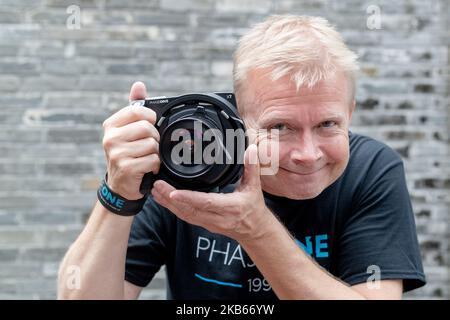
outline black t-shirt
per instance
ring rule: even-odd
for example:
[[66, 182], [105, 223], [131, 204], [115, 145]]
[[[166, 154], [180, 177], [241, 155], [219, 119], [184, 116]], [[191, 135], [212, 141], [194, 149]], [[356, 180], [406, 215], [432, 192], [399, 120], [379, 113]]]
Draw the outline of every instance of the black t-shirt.
[[[373, 139], [349, 132], [350, 142], [350, 156], [348, 165], [341, 177], [314, 199], [306, 200], [293, 200], [264, 193], [266, 204], [279, 218], [295, 238], [295, 242], [324, 268], [334, 276], [351, 285], [375, 279], [403, 279], [405, 292], [424, 285], [425, 281], [415, 227], [414, 217], [406, 184], [402, 160], [397, 153], [384, 144]], [[275, 295], [270, 286], [236, 240], [209, 232], [203, 228], [191, 225], [179, 219], [167, 209], [161, 206], [149, 197], [142, 211], [134, 218], [128, 246], [125, 279], [133, 284], [143, 287], [147, 285], [162, 265], [166, 265], [167, 281], [167, 295], [169, 299], [276, 299]], [[234, 186], [229, 186], [221, 192], [231, 192]], [[286, 272], [301, 272], [301, 270], [286, 270]]]

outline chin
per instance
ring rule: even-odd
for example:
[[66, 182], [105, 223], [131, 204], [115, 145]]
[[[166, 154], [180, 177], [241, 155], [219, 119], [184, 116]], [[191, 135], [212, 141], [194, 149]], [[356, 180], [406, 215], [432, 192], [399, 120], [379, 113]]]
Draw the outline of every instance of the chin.
[[323, 189], [317, 192], [311, 192], [311, 191], [303, 193], [297, 193], [290, 196], [288, 198], [296, 200], [306, 200], [313, 199], [320, 195], [323, 190]]
[[295, 200], [307, 200], [315, 198], [320, 195], [320, 193], [326, 188], [322, 188], [318, 190], [308, 190], [300, 191], [296, 190], [296, 192], [288, 191], [287, 191], [285, 196], [284, 194], [284, 197]]
[[271, 194], [295, 200], [307, 200], [315, 198], [320, 195], [323, 191], [336, 181], [340, 177], [346, 167], [344, 165], [340, 171], [336, 172], [337, 168], [335, 167], [326, 166], [321, 170], [314, 174], [305, 176], [293, 173], [281, 168], [276, 175], [263, 177], [261, 179], [262, 189]]
[[296, 200], [305, 200], [312, 199], [318, 196], [326, 187], [322, 188], [321, 187], [305, 188], [301, 190], [295, 185], [292, 186], [285, 183], [280, 183], [274, 182], [270, 183], [264, 183], [262, 180], [262, 188], [264, 191], [274, 195], [291, 199]]
[[275, 176], [268, 176], [264, 179], [263, 177], [261, 181], [263, 190], [271, 194], [295, 200], [306, 200], [315, 198], [329, 185], [327, 177], [325, 177], [328, 173], [325, 168], [315, 174], [309, 175], [302, 175], [293, 173], [281, 168]]

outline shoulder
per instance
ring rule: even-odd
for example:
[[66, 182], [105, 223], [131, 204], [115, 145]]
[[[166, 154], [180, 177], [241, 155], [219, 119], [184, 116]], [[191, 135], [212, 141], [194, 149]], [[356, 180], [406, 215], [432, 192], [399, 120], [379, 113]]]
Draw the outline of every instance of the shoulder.
[[352, 206], [361, 199], [370, 194], [374, 194], [375, 189], [389, 189], [395, 185], [399, 185], [405, 183], [403, 162], [401, 157], [398, 153], [385, 143], [364, 135], [354, 133], [350, 133], [350, 155], [348, 164], [341, 177], [336, 184], [339, 188], [340, 192], [348, 196], [343, 198], [351, 200]]
[[402, 160], [399, 154], [389, 146], [386, 144], [373, 138], [363, 135], [355, 133], [349, 132], [350, 156], [349, 162], [357, 162], [357, 163], [370, 161], [371, 163], [391, 161], [397, 161], [401, 162]]
[[398, 153], [386, 144], [373, 138], [363, 135], [355, 133], [349, 133], [350, 139], [349, 143], [350, 145], [350, 152], [349, 161], [345, 173], [354, 175], [371, 174], [375, 174], [388, 171], [394, 167], [403, 167], [403, 161], [399, 153]]

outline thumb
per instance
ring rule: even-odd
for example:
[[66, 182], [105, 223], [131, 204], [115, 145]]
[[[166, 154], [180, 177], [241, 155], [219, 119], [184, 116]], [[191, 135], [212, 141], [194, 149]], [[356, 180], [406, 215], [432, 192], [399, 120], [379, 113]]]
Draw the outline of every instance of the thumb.
[[137, 81], [139, 82], [136, 82], [132, 85], [129, 96], [129, 101], [138, 100], [142, 100], [146, 98], [147, 97], [147, 93], [145, 84], [143, 82]]
[[254, 144], [250, 144], [247, 148], [245, 152], [244, 159], [244, 174], [241, 183], [242, 187], [248, 186], [255, 187], [260, 187], [260, 166], [258, 154], [258, 147]]

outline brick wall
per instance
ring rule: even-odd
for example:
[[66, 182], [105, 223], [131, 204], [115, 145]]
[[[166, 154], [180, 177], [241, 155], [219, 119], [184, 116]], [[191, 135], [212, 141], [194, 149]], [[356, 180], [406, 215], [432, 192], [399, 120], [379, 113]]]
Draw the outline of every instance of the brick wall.
[[[292, 13], [324, 16], [337, 26], [348, 43], [361, 57], [362, 73], [358, 86], [358, 105], [351, 130], [382, 140], [397, 150], [404, 158], [424, 262], [429, 285], [406, 296], [410, 298], [449, 298], [450, 233], [449, 228], [450, 187], [449, 86], [450, 11], [448, 0], [425, 1], [416, 0], [388, 1], [324, 0], [318, 1], [276, 0], [113, 0], [107, 1], [95, 0], [0, 0], [0, 298], [55, 298], [57, 267], [64, 253], [80, 231], [95, 202], [95, 191], [105, 169], [103, 150], [101, 144], [103, 120], [126, 104], [129, 87], [135, 79], [146, 82], [151, 95], [168, 95], [196, 91], [231, 90], [231, 56], [239, 36], [251, 25], [272, 13]], [[149, 288], [144, 291], [142, 298], [165, 298], [164, 274], [160, 272]], [[377, 29], [375, 11], [381, 9], [381, 29]], [[74, 18], [71, 4], [79, 7], [81, 20]]]

